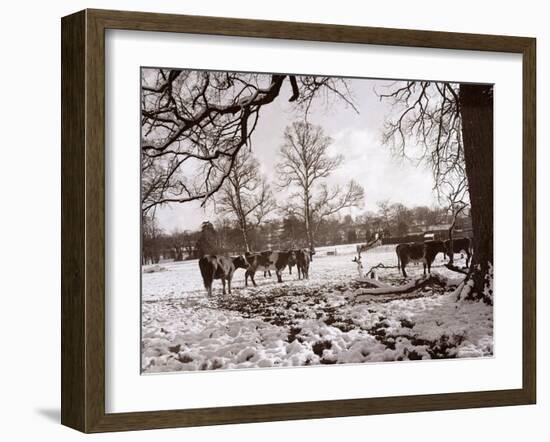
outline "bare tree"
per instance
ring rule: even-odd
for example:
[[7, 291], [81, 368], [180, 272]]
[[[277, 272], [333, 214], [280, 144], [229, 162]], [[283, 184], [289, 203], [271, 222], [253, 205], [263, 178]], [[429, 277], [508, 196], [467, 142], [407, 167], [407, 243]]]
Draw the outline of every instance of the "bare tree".
[[259, 162], [245, 151], [241, 151], [236, 157], [232, 168], [220, 191], [216, 195], [215, 200], [222, 213], [227, 214], [235, 218], [242, 233], [242, 237], [246, 252], [250, 251], [249, 229], [259, 226], [264, 219], [276, 209], [276, 203], [271, 190], [264, 177], [259, 173]]
[[305, 122], [295, 122], [285, 129], [284, 142], [280, 150], [281, 160], [278, 165], [279, 185], [284, 188], [291, 186], [297, 187], [297, 191], [291, 195], [285, 207], [286, 213], [299, 217], [304, 223], [307, 238], [310, 248], [314, 249], [316, 233], [322, 220], [327, 217], [336, 213], [345, 208], [362, 205], [364, 197], [364, 189], [352, 179], [345, 187], [337, 186], [330, 188], [324, 181], [343, 161], [343, 155], [329, 156], [327, 150], [332, 141], [329, 137], [325, 135], [321, 127]]
[[345, 80], [329, 77], [295, 76], [291, 75], [196, 71], [173, 69], [142, 69], [141, 119], [142, 187], [142, 210], [145, 215], [156, 206], [168, 203], [181, 203], [198, 200], [203, 204], [223, 186], [243, 146], [248, 145], [257, 125], [261, 109], [275, 100], [286, 86], [289, 95], [288, 100], [298, 110], [306, 113], [316, 96], [335, 96], [354, 106]]
[[386, 199], [377, 202], [378, 212], [380, 216], [382, 226], [382, 230], [383, 235], [390, 234], [391, 222], [391, 211], [392, 213], [390, 201]]
[[483, 299], [487, 302], [491, 302], [491, 296], [486, 295], [486, 284], [493, 257], [493, 86], [484, 84], [458, 84], [423, 81], [394, 82], [386, 93], [378, 93], [381, 99], [388, 100], [395, 105], [397, 117], [388, 122], [385, 133], [385, 140], [401, 155], [414, 158], [419, 161], [426, 160], [431, 164], [436, 187], [443, 186], [457, 169], [465, 172], [466, 182], [452, 180], [455, 186], [462, 184], [468, 193], [471, 206], [474, 254], [470, 272], [467, 277], [473, 279], [475, 285], [466, 297]]
[[398, 236], [404, 236], [407, 234], [412, 222], [412, 213], [406, 206], [401, 203], [393, 203], [389, 208], [391, 215], [394, 220], [395, 226], [395, 231]]
[[185, 249], [185, 232], [181, 231], [181, 230], [177, 228], [168, 236], [169, 246], [173, 255], [174, 261], [183, 261], [184, 257]]
[[163, 232], [159, 226], [154, 213], [153, 214], [142, 216], [142, 264], [154, 264], [159, 262], [160, 258], [159, 238], [162, 236]]

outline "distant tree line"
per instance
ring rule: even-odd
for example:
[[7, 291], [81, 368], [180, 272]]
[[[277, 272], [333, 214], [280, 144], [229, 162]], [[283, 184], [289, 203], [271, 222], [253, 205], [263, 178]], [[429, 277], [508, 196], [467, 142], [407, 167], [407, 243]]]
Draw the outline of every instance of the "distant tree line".
[[[240, 220], [227, 217], [219, 217], [212, 222], [208, 221], [204, 222], [198, 231], [176, 230], [170, 233], [163, 232], [150, 221], [144, 231], [143, 247], [144, 263], [157, 263], [161, 258], [179, 261], [187, 259], [196, 259], [206, 254], [239, 254], [249, 250], [284, 249], [308, 247], [310, 241], [302, 218], [291, 215], [285, 215], [276, 219], [270, 219], [247, 229], [247, 243], [243, 242], [242, 226]], [[367, 211], [355, 217], [349, 214], [343, 216], [336, 214], [323, 219], [318, 223], [316, 243], [318, 247], [370, 241], [376, 233], [383, 238], [402, 238], [428, 229], [434, 226], [452, 224], [453, 214], [443, 208], [423, 206], [407, 207], [399, 202], [391, 204], [387, 201], [379, 201], [375, 211]], [[468, 217], [465, 211], [455, 225], [461, 226]]]

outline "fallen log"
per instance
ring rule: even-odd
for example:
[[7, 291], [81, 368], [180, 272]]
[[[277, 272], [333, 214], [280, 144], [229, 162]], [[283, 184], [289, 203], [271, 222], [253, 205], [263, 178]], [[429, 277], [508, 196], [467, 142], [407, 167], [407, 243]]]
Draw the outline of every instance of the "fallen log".
[[460, 284], [463, 280], [450, 279], [437, 273], [433, 273], [429, 275], [416, 278], [408, 283], [397, 286], [385, 285], [387, 286], [357, 290], [354, 294], [356, 298], [361, 296], [384, 295], [393, 295], [410, 293], [423, 288], [429, 285], [436, 285], [445, 288], [445, 289], [455, 287]]
[[358, 279], [357, 278], [357, 282], [370, 286], [370, 288], [392, 288], [394, 287], [389, 284], [383, 283], [376, 279], [363, 277]]

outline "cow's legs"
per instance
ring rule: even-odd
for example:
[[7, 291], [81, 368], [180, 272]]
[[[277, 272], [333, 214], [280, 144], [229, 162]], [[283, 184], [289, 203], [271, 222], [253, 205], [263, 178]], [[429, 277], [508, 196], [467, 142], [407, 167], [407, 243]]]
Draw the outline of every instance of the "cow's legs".
[[226, 287], [225, 278], [221, 278], [222, 284], [222, 294], [225, 295], [226, 293]]
[[282, 277], [281, 270], [283, 269], [276, 269], [276, 273], [278, 282], [281, 283], [282, 283]]
[[206, 286], [207, 292], [208, 297], [211, 297], [212, 295], [212, 283], [211, 283]]
[[433, 263], [434, 259], [435, 261], [435, 256], [431, 261], [427, 259], [425, 261], [426, 265], [427, 265], [428, 272], [431, 276], [431, 267]]
[[231, 287], [232, 275], [229, 275], [227, 279], [228, 289], [228, 293], [231, 294]]
[[407, 260], [402, 259], [401, 262], [401, 267], [402, 273], [405, 278], [407, 277], [407, 272], [406, 274], [405, 268], [408, 262]]
[[255, 271], [249, 271], [247, 270], [245, 274], [245, 283], [247, 286], [247, 280], [249, 276], [254, 286], [255, 287], [256, 287], [255, 278], [254, 280]]

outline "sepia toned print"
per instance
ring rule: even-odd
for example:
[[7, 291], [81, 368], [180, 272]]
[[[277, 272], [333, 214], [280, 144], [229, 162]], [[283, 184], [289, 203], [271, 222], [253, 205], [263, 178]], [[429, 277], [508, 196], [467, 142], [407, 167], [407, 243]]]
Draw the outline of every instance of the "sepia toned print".
[[156, 68], [141, 69], [142, 372], [157, 372], [301, 366], [493, 356], [493, 85], [400, 80], [327, 77], [309, 75], [245, 73]]

